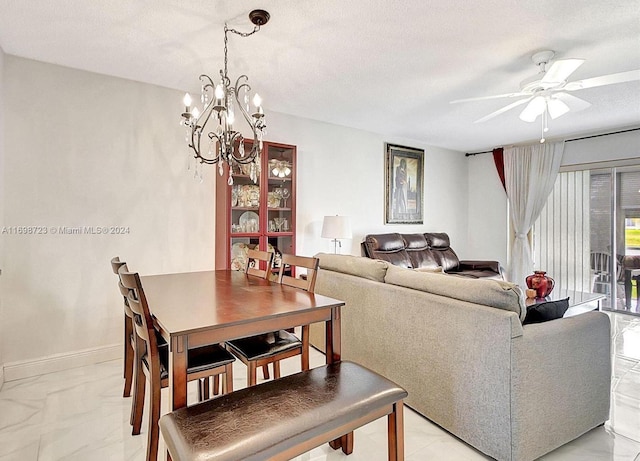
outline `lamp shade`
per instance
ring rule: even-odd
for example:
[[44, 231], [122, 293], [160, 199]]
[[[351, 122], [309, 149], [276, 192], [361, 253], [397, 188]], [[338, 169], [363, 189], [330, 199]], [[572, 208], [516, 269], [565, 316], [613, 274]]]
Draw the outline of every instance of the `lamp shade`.
[[321, 238], [340, 239], [348, 239], [352, 238], [352, 232], [349, 218], [346, 216], [339, 216], [325, 216], [323, 222], [321, 234]]

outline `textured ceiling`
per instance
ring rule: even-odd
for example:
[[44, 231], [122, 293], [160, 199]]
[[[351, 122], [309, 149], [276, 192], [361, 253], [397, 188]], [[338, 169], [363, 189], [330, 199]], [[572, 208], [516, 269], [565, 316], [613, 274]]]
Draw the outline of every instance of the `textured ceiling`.
[[[268, 9], [272, 19], [259, 33], [247, 38], [229, 36], [229, 71], [232, 78], [245, 72], [263, 99], [267, 117], [270, 110], [415, 140], [460, 151], [478, 151], [498, 146], [535, 140], [540, 135], [540, 124], [520, 122], [518, 108], [479, 125], [472, 122], [513, 101], [491, 100], [451, 105], [450, 100], [518, 91], [520, 82], [538, 72], [530, 58], [534, 52], [544, 49], [556, 50], [556, 58], [574, 57], [587, 59], [569, 80], [640, 69], [640, 2], [636, 0], [536, 0], [429, 1], [335, 0], [314, 1], [300, 0], [242, 1], [220, 0], [52, 0], [0, 0], [0, 46], [9, 54], [198, 93], [198, 74], [216, 76], [223, 63], [223, 23], [246, 32], [252, 29], [247, 13], [254, 8]], [[640, 81], [576, 91], [575, 95], [592, 102], [591, 108], [550, 121], [548, 139], [640, 125]]]

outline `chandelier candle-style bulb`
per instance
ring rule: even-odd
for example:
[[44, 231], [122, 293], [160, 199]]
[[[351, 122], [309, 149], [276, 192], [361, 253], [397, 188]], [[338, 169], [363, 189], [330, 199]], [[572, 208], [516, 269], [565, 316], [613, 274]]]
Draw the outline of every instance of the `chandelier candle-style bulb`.
[[262, 106], [262, 98], [258, 95], [260, 94], [256, 93], [253, 98], [253, 103], [256, 108], [256, 112], [252, 113], [252, 117], [256, 118], [260, 118], [264, 116], [264, 114]]
[[[241, 32], [224, 25], [224, 67], [220, 71], [220, 78], [215, 84], [213, 79], [207, 75], [200, 75], [201, 87], [202, 114], [195, 107], [191, 107], [191, 97], [188, 93], [183, 100], [186, 108], [182, 122], [187, 128], [187, 142], [195, 157], [200, 163], [219, 164], [219, 170], [223, 171], [222, 163], [228, 163], [229, 184], [233, 184], [232, 167], [250, 163], [250, 177], [257, 182], [259, 170], [256, 166], [263, 147], [263, 134], [266, 126], [262, 101], [258, 94], [254, 94], [253, 101], [256, 108], [254, 113], [249, 113], [248, 95], [251, 91], [247, 75], [240, 75], [233, 84], [228, 75], [228, 34], [232, 33], [243, 37], [247, 37], [259, 31], [269, 20], [269, 13], [263, 10], [254, 10], [248, 15], [255, 28], [250, 32]], [[251, 149], [245, 151], [244, 144], [245, 139], [241, 132], [234, 129], [234, 124], [241, 123], [243, 119], [253, 134]], [[234, 118], [237, 109], [239, 115], [238, 119]]]
[[218, 112], [225, 109], [224, 100], [223, 102], [224, 96], [224, 90], [221, 84], [217, 85], [214, 93], [215, 101], [214, 105], [214, 109]]

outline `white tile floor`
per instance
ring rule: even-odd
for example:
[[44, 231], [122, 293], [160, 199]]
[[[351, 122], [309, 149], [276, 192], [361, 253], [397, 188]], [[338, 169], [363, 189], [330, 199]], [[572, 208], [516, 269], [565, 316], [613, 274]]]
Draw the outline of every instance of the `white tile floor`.
[[[83, 461], [126, 460], [137, 461], [145, 459], [146, 427], [141, 435], [132, 437], [129, 422], [130, 399], [121, 398], [123, 381], [121, 361], [112, 361], [23, 380], [5, 383], [0, 392], [0, 461], [35, 461], [72, 460]], [[640, 317], [611, 313], [613, 336], [613, 370], [611, 419], [605, 424], [540, 459], [548, 461], [640, 460]], [[440, 460], [482, 460], [489, 459], [409, 409], [405, 408], [405, 444], [407, 461]], [[325, 445], [299, 457], [297, 461], [345, 460], [358, 461], [386, 460], [386, 422], [383, 418], [356, 431], [354, 453], [347, 458], [339, 451], [335, 452]], [[237, 361], [234, 367], [236, 390], [245, 385], [245, 367]], [[296, 372], [299, 366], [299, 359], [293, 358], [283, 363], [283, 373]], [[322, 364], [325, 357], [313, 350], [311, 366]], [[163, 390], [163, 411], [167, 411], [166, 390]], [[195, 401], [195, 389], [191, 388], [190, 401]]]

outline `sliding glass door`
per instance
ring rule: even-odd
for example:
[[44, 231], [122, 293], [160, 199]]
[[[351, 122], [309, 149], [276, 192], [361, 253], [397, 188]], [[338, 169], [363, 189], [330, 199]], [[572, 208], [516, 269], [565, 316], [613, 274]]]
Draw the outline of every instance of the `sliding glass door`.
[[556, 281], [557, 285], [570, 290], [604, 293], [607, 297], [602, 304], [605, 308], [640, 313], [638, 290], [637, 286], [640, 281], [640, 165], [620, 167], [561, 172], [544, 209], [533, 230], [533, 241], [535, 269], [546, 270]]

